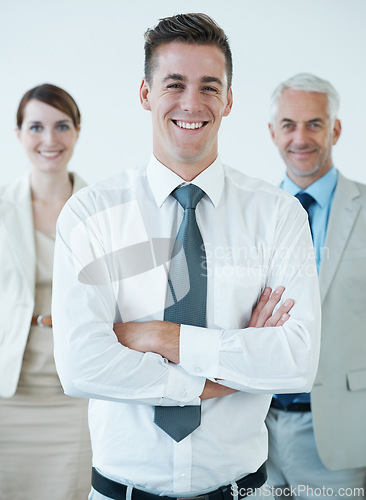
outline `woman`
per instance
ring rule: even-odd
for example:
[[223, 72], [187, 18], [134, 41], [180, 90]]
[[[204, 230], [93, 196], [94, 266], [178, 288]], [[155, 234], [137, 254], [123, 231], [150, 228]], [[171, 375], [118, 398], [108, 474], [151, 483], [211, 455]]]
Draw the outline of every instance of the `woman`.
[[53, 255], [56, 221], [62, 208], [70, 196], [85, 184], [78, 176], [67, 171], [67, 165], [72, 155], [80, 130], [80, 112], [73, 98], [60, 88], [46, 83], [32, 89], [23, 96], [17, 112], [17, 135], [31, 163], [31, 171], [15, 182], [0, 189], [0, 394], [0, 500], [79, 500], [87, 498], [90, 487], [91, 452], [87, 422], [87, 401], [64, 396], [54, 365], [51, 308], [51, 286]]

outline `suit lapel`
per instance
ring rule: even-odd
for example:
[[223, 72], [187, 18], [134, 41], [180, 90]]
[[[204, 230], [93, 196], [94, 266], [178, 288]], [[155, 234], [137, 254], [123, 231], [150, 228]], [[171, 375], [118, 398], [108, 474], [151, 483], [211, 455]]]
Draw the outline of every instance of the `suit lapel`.
[[347, 243], [361, 206], [353, 201], [360, 196], [360, 194], [356, 184], [339, 174], [337, 186], [331, 210], [326, 237], [319, 275], [321, 300], [323, 302], [326, 296], [334, 276]]
[[[34, 295], [36, 264], [36, 256], [33, 217], [30, 187], [30, 175], [27, 173], [15, 182], [4, 187], [2, 194], [2, 198], [6, 203], [6, 209], [2, 211], [1, 216], [6, 238], [11, 248], [11, 256], [17, 269], [18, 268], [24, 279], [24, 283], [32, 296]], [[73, 174], [73, 194], [86, 185], [84, 181], [75, 173]]]
[[14, 263], [23, 276], [28, 289], [33, 295], [34, 291], [35, 277], [35, 260], [36, 262], [32, 209], [30, 191], [29, 175], [26, 175], [9, 187], [6, 194], [9, 202], [9, 208], [4, 215], [3, 213], [5, 230], [7, 234], [8, 241], [11, 247]]

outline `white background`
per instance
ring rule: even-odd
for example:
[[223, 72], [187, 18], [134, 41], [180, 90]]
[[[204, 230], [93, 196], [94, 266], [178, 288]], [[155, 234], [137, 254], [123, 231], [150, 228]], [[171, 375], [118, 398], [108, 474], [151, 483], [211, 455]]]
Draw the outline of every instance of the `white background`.
[[36, 85], [47, 82], [61, 86], [71, 93], [79, 105], [82, 115], [82, 132], [69, 168], [78, 172], [90, 183], [117, 173], [121, 169], [145, 163], [151, 151], [151, 126], [149, 113], [140, 108], [138, 92], [143, 72], [143, 32], [158, 22], [159, 18], [182, 12], [204, 12], [210, 15], [223, 27], [230, 39], [234, 61], [234, 106], [231, 115], [223, 120], [220, 138], [220, 154], [225, 162], [246, 173], [276, 183], [282, 178], [283, 163], [271, 141], [267, 127], [269, 98], [275, 86], [281, 81], [299, 72], [311, 72], [332, 82], [341, 95], [340, 116], [344, 131], [334, 151], [334, 163], [346, 176], [366, 183], [366, 171], [363, 153], [365, 132], [366, 88], [366, 0], [360, 0], [150, 0], [0, 0], [0, 184], [11, 181], [29, 168], [28, 161], [14, 133], [16, 108], [23, 93]]

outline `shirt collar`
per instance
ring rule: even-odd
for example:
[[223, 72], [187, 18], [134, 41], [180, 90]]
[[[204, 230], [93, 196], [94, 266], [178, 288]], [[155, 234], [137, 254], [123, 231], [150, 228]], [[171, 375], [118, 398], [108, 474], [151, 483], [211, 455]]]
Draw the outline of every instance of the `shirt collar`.
[[319, 179], [303, 190], [286, 175], [281, 185], [282, 189], [295, 196], [299, 192], [305, 192], [312, 196], [321, 207], [324, 207], [328, 202], [337, 184], [338, 176], [338, 171], [333, 165], [330, 170], [324, 175]]
[[[152, 154], [146, 168], [147, 178], [157, 205], [161, 207], [172, 191], [181, 185], [188, 184], [182, 178], [158, 161]], [[221, 160], [218, 156], [213, 163], [196, 177], [192, 181], [191, 183], [201, 188], [210, 199], [215, 207], [218, 205], [224, 186], [224, 170]]]

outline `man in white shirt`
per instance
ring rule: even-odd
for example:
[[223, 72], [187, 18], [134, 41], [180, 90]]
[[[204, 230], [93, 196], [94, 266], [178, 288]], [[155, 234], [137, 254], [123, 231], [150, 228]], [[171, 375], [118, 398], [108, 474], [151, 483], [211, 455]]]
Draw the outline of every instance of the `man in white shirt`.
[[[53, 317], [57, 369], [67, 395], [90, 398], [89, 419], [93, 451], [93, 488], [89, 498], [132, 498], [139, 500], [154, 500], [156, 496], [193, 497], [216, 500], [247, 497], [266, 480], [263, 464], [267, 456], [267, 432], [264, 422], [273, 392], [310, 391], [316, 369], [319, 349], [319, 301], [315, 263], [306, 214], [297, 201], [280, 190], [223, 165], [218, 155], [218, 132], [222, 117], [230, 113], [232, 102], [230, 49], [224, 32], [205, 14], [186, 14], [164, 19], [145, 34], [145, 75], [139, 92], [143, 108], [151, 111], [153, 124], [153, 155], [145, 168], [127, 170], [116, 177], [89, 188], [70, 201], [59, 219], [55, 258]], [[203, 323], [166, 320], [165, 312], [192, 296], [190, 288], [195, 289], [193, 308], [205, 289]], [[178, 417], [168, 425], [178, 426], [195, 421], [195, 426], [182, 438], [172, 438], [156, 416], [172, 410]], [[172, 270], [182, 252], [170, 248], [183, 229], [196, 235], [182, 240], [186, 259], [181, 266], [181, 276], [175, 281]], [[202, 273], [191, 274], [193, 247], [202, 238]], [[201, 192], [200, 202], [185, 209], [176, 192]], [[182, 419], [180, 409], [192, 411], [192, 417]], [[203, 278], [202, 284], [197, 289], [195, 280]], [[189, 283], [183, 294], [180, 285]], [[201, 420], [196, 422], [197, 409]]]
[[275, 395], [267, 420], [269, 442], [268, 482], [277, 487], [278, 492], [293, 492], [293, 496], [302, 499], [347, 496], [354, 498], [365, 498], [366, 476], [366, 365], [365, 361], [366, 339], [364, 327], [366, 321], [365, 296], [366, 272], [366, 186], [346, 178], [333, 166], [332, 153], [341, 133], [341, 124], [338, 118], [339, 95], [331, 83], [314, 75], [301, 73], [279, 84], [272, 96], [271, 136], [286, 165], [286, 174], [281, 186], [287, 192], [308, 201], [308, 210], [319, 277], [322, 306], [322, 338], [319, 368], [311, 394]]

